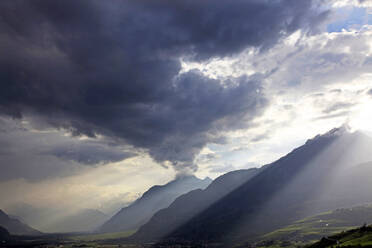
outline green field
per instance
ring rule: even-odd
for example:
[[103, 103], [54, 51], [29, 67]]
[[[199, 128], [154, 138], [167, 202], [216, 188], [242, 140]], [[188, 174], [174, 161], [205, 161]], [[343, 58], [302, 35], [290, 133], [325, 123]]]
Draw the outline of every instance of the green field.
[[134, 233], [135, 231], [134, 229], [133, 231], [117, 232], [113, 233], [95, 234], [91, 234], [75, 236], [71, 237], [72, 240], [79, 241], [83, 241], [87, 242], [92, 241], [97, 241], [108, 240], [124, 238], [128, 237]]

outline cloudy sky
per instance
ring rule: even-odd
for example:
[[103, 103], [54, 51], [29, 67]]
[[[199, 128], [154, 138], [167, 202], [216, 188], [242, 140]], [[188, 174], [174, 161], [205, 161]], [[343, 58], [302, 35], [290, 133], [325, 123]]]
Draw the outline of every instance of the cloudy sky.
[[200, 177], [215, 177], [232, 170], [260, 166], [273, 161], [317, 134], [347, 123], [353, 128], [371, 131], [372, 91], [372, 0], [358, 0], [170, 0], [46, 1], [1, 0], [0, 8], [0, 208], [9, 209], [24, 204], [40, 208], [48, 207], [75, 210], [82, 208], [94, 208], [110, 213], [127, 204], [153, 184], [164, 184], [179, 174], [192, 173]]

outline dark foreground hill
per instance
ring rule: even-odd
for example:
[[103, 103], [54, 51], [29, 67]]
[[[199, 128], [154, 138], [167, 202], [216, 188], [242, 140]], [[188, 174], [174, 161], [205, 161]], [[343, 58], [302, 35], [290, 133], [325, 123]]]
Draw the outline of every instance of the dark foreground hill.
[[196, 196], [191, 196], [192, 192], [179, 198], [168, 208], [158, 212], [150, 221], [140, 228], [133, 238], [143, 241], [166, 240], [202, 240], [210, 242], [221, 241], [227, 243], [253, 239], [291, 223], [296, 220], [322, 212], [342, 207], [346, 207], [372, 201], [372, 195], [370, 194], [372, 169], [370, 164], [354, 166], [363, 162], [372, 161], [372, 140], [360, 132], [350, 133], [347, 128], [342, 127], [316, 137], [275, 162], [267, 166], [249, 180], [216, 201], [210, 201], [211, 197], [204, 195], [198, 198], [202, 206], [195, 211], [189, 210], [195, 206], [188, 203]]
[[19, 235], [39, 235], [42, 233], [34, 229], [23, 223], [17, 219], [9, 217], [6, 213], [1, 210], [0, 211], [0, 226], [4, 228], [12, 234]]
[[[9, 238], [11, 237], [9, 231], [4, 228], [0, 226], [0, 242], [1, 243], [4, 241], [11, 239]], [[2, 245], [0, 244], [0, 246]]]
[[149, 220], [153, 215], [155, 213], [161, 209], [168, 207], [177, 197], [192, 190], [205, 188], [210, 184], [212, 180], [208, 178], [202, 180], [194, 176], [182, 176], [164, 185], [153, 186], [131, 205], [122, 209], [99, 228], [98, 232], [119, 232], [133, 230], [137, 229]]
[[364, 225], [364, 226], [344, 232], [327, 237], [324, 237], [319, 241], [307, 247], [308, 248], [316, 248], [337, 247], [351, 247], [349, 248], [358, 247], [372, 247], [372, 226], [368, 226]]

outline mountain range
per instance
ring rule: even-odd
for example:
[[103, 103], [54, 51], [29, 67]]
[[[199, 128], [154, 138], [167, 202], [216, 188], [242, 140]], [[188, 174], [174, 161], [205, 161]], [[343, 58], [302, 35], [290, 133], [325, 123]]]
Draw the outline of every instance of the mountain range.
[[[372, 221], [372, 206], [365, 203], [372, 203], [372, 155], [371, 151], [372, 139], [363, 133], [351, 131], [345, 126], [332, 130], [322, 135], [318, 135], [274, 162], [261, 167], [232, 171], [221, 176], [212, 181], [208, 178], [202, 180], [194, 176], [182, 176], [164, 185], [153, 186], [134, 202], [121, 210], [95, 231], [103, 234], [91, 233], [80, 237], [75, 234], [54, 234], [33, 240], [38, 243], [43, 242], [47, 239], [50, 244], [57, 244], [61, 238], [73, 237], [75, 243], [81, 245], [88, 239], [97, 242], [102, 239], [102, 244], [120, 244], [124, 242], [131, 244], [151, 243], [158, 247], [173, 247], [184, 244], [194, 247], [212, 244], [217, 247], [247, 247], [251, 245], [259, 247], [295, 246], [307, 244], [324, 236], [359, 226]], [[69, 232], [80, 231], [75, 228], [84, 226], [84, 231], [88, 231], [107, 218], [102, 212], [87, 209], [67, 218], [57, 219], [57, 224]], [[0, 238], [5, 240], [11, 236], [14, 242], [22, 244], [26, 241], [20, 235], [34, 235], [40, 233], [20, 221], [0, 211]], [[361, 228], [362, 232], [341, 233], [339, 237], [347, 243], [347, 239], [355, 233], [365, 234]], [[318, 245], [327, 245], [329, 240], [323, 238]], [[30, 217], [34, 211], [30, 208]]]
[[157, 185], [152, 187], [133, 203], [128, 206], [123, 208], [97, 230], [97, 232], [101, 232], [105, 233], [112, 232], [117, 232], [135, 230], [148, 221], [153, 215], [155, 213], [161, 209], [168, 207], [177, 197], [194, 189], [205, 189], [212, 181], [209, 177], [202, 180], [194, 176], [187, 175], [179, 177], [172, 181], [164, 185]]
[[[296, 220], [322, 212], [342, 207], [347, 207], [372, 201], [370, 190], [372, 186], [372, 165], [367, 161], [372, 161], [372, 154], [369, 150], [372, 146], [372, 139], [360, 132], [351, 132], [344, 126], [317, 136], [278, 160], [259, 169], [246, 170], [229, 173], [214, 181], [207, 189], [193, 191], [179, 197], [168, 207], [159, 211], [131, 237], [136, 240], [147, 241], [172, 240], [199, 240], [229, 243], [233, 243], [250, 240], [289, 224]], [[229, 180], [222, 180], [232, 174], [242, 180], [230, 187]]]
[[48, 224], [49, 225], [44, 228], [48, 228], [54, 232], [60, 233], [69, 232], [91, 232], [103, 224], [109, 217], [101, 211], [93, 209], [84, 209], [72, 214], [58, 218]]
[[6, 211], [15, 217], [19, 220], [32, 226], [44, 232], [51, 233], [55, 233], [88, 232], [96, 229], [108, 220], [109, 216], [99, 210], [93, 209], [82, 209], [75, 211], [67, 211], [64, 209], [55, 209], [44, 207], [37, 207], [27, 204], [17, 204], [9, 207]]
[[[135, 238], [137, 235], [141, 236], [144, 232], [146, 236], [157, 229], [155, 235], [158, 237], [166, 235], [168, 230], [174, 229], [180, 226], [188, 220], [207, 208], [211, 205], [230, 193], [240, 186], [248, 181], [264, 169], [253, 168], [251, 169], [239, 170], [230, 172], [223, 175], [214, 180], [205, 190], [200, 189], [189, 192], [177, 198], [168, 208], [161, 210], [154, 215], [149, 222], [142, 227], [140, 229], [135, 235]], [[164, 228], [156, 229], [162, 225], [166, 224], [168, 228]]]

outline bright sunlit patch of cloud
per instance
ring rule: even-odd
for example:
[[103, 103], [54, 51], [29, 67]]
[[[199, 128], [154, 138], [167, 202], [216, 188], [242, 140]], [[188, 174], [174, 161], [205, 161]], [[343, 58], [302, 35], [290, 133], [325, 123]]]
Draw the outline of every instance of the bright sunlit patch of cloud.
[[352, 129], [357, 130], [363, 131], [372, 132], [372, 96], [370, 96], [368, 100], [366, 100], [362, 103], [360, 107], [350, 118], [350, 120], [349, 125], [350, 125]]
[[[238, 56], [232, 56], [234, 57], [217, 58], [202, 62], [191, 61], [186, 59], [180, 59], [182, 70], [181, 68], [180, 74], [185, 73], [192, 70], [198, 70], [210, 78], [215, 79], [222, 79], [228, 77], [238, 77], [243, 74], [248, 76], [254, 74], [256, 71], [253, 65], [246, 64], [243, 72], [233, 65], [239, 62], [241, 58]], [[258, 54], [258, 50], [254, 48], [249, 48], [244, 51], [245, 56], [253, 57]], [[296, 38], [294, 35], [292, 38], [287, 42], [292, 42]]]
[[289, 36], [284, 40], [284, 43], [287, 45], [293, 46], [298, 42], [301, 37], [301, 35], [303, 35], [301, 31], [302, 30], [299, 30]]

